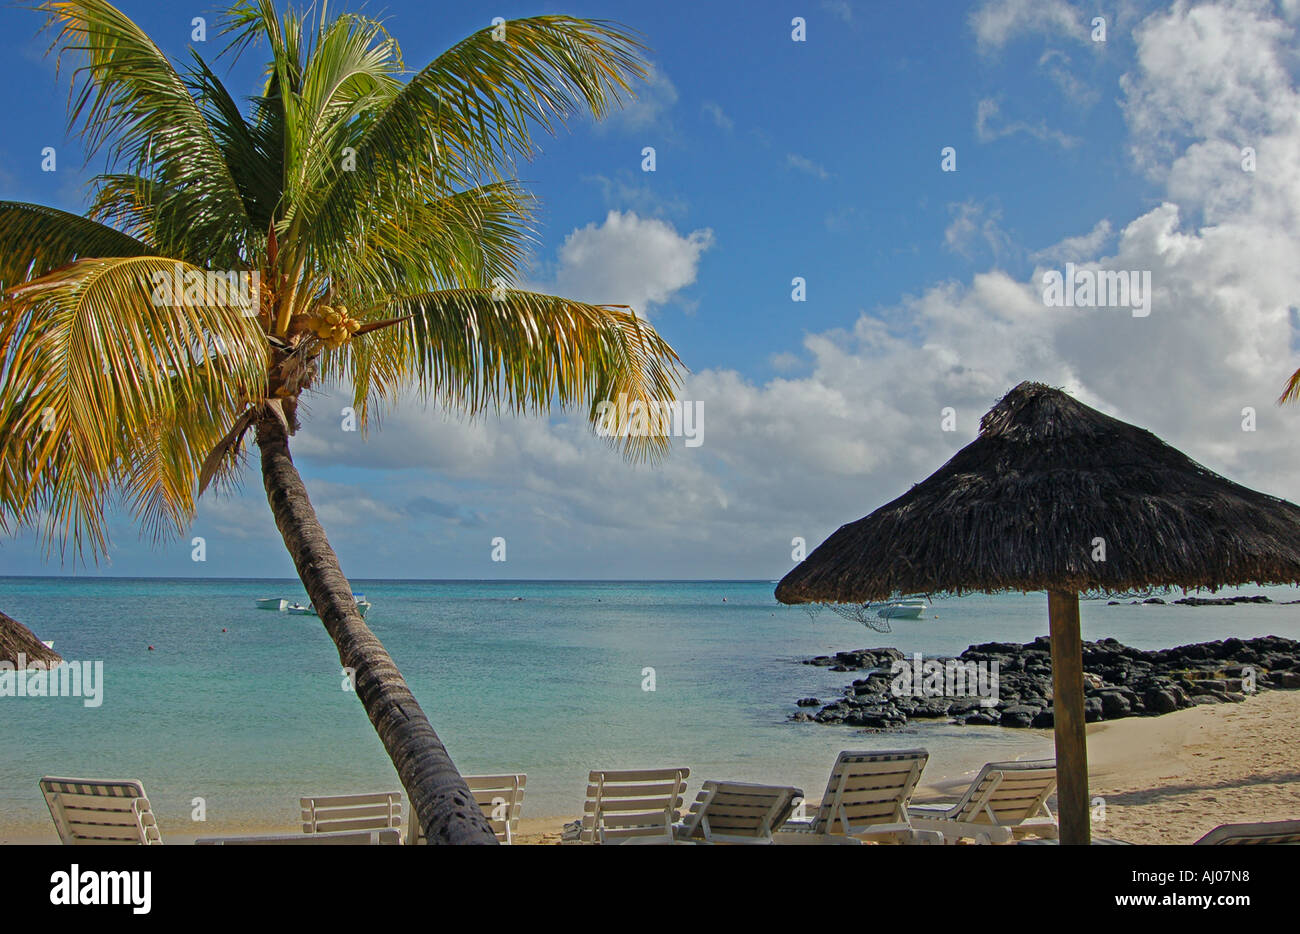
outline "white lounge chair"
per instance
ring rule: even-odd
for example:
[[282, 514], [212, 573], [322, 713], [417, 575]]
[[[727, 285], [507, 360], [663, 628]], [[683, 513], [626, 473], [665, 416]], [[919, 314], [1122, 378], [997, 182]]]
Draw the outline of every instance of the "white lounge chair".
[[837, 757], [817, 812], [811, 820], [787, 821], [775, 836], [775, 842], [783, 844], [858, 843], [868, 840], [883, 843], [936, 844], [942, 842], [942, 835], [932, 830], [917, 829], [908, 821], [907, 804], [928, 759], [928, 751], [921, 749], [898, 751], [843, 751]]
[[109, 780], [45, 777], [38, 782], [63, 845], [161, 845], [162, 841], [155, 819], [141, 782], [137, 780]]
[[[472, 775], [463, 777], [488, 821], [500, 844], [511, 845], [516, 834], [526, 786], [526, 775], [522, 773], [494, 775]], [[412, 807], [406, 843], [423, 845], [427, 842], [415, 812]]]
[[321, 795], [300, 797], [302, 829], [305, 834], [312, 834], [378, 830], [395, 828], [400, 835], [402, 824], [402, 801], [400, 792], [322, 796]]
[[209, 837], [196, 839], [196, 845], [400, 845], [402, 841], [401, 831], [395, 827], [373, 830], [362, 830], [338, 832], [321, 832], [304, 834]]
[[689, 767], [652, 770], [594, 770], [590, 771], [583, 816], [576, 832], [577, 842], [592, 844], [671, 844], [675, 842], [675, 826], [679, 819]]
[[1031, 835], [1054, 840], [1059, 836], [1058, 824], [1046, 801], [1056, 788], [1056, 768], [1053, 760], [988, 762], [955, 804], [909, 805], [908, 814], [914, 827], [942, 831], [946, 842], [954, 843], [964, 839], [972, 839], [979, 843], [1009, 843]]
[[1285, 820], [1272, 822], [1227, 824], [1218, 826], [1196, 841], [1194, 845], [1274, 845], [1279, 844], [1300, 845], [1300, 820]]
[[774, 829], [784, 824], [796, 804], [804, 795], [798, 787], [711, 780], [705, 782], [685, 821], [676, 831], [677, 840], [708, 843], [772, 844]]

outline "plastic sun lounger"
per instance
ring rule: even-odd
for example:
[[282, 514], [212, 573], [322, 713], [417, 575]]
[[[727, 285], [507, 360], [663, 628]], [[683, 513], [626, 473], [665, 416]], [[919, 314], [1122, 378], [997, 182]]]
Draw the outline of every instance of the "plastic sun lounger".
[[373, 830], [362, 830], [338, 832], [322, 832], [306, 834], [265, 835], [198, 838], [195, 845], [400, 845], [402, 841], [401, 831], [395, 827]]
[[1284, 820], [1275, 822], [1224, 824], [1213, 829], [1196, 841], [1194, 845], [1275, 845], [1279, 844], [1300, 845], [1300, 820]]
[[786, 822], [796, 804], [803, 796], [803, 790], [793, 786], [780, 786], [728, 781], [706, 781], [683, 824], [676, 831], [676, 839], [699, 843], [773, 844], [773, 830]]
[[162, 841], [155, 819], [141, 782], [137, 780], [115, 780], [45, 777], [38, 782], [63, 845], [161, 845]]
[[[500, 844], [511, 845], [518, 831], [518, 826], [526, 784], [526, 775], [521, 773], [494, 775], [469, 775], [464, 778], [476, 802], [482, 810]], [[423, 844], [427, 842], [415, 811], [411, 807], [407, 844]]]
[[571, 834], [566, 830], [565, 841], [592, 844], [675, 844], [675, 826], [679, 819], [689, 767], [650, 770], [593, 770], [589, 774], [583, 818]]
[[402, 826], [402, 798], [399, 792], [305, 796], [300, 799], [302, 829], [305, 834], [312, 834], [378, 830], [393, 828], [400, 830]]
[[842, 751], [836, 759], [818, 810], [811, 821], [787, 821], [775, 836], [775, 842], [783, 844], [859, 844], [867, 840], [882, 843], [937, 844], [944, 840], [938, 832], [915, 827], [908, 817], [907, 804], [928, 759], [928, 751], [921, 749], [897, 751]]
[[1056, 787], [1056, 768], [1053, 760], [987, 762], [958, 801], [951, 805], [912, 805], [907, 810], [913, 826], [941, 831], [946, 842], [955, 843], [962, 839], [972, 839], [980, 843], [1010, 843], [1032, 834], [1047, 839], [1056, 839], [1059, 835], [1058, 825], [1046, 802]]

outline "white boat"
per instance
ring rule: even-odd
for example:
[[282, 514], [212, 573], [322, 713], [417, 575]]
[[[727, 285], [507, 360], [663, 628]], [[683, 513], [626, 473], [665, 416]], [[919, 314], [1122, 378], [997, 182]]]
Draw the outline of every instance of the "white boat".
[[41, 640], [43, 644], [49, 649], [53, 650], [54, 646], [54, 642], [51, 640]]
[[[313, 604], [304, 605], [297, 603], [287, 606], [287, 612], [291, 615], [309, 615], [314, 616], [318, 615]], [[372, 604], [366, 599], [364, 594], [353, 594], [360, 616], [364, 619]]]
[[928, 607], [925, 601], [920, 599], [895, 601], [881, 606], [877, 611], [877, 617], [888, 619], [916, 619], [921, 617]]
[[255, 601], [257, 608], [262, 610], [279, 611], [283, 611], [287, 608], [288, 601], [283, 598], [260, 598]]

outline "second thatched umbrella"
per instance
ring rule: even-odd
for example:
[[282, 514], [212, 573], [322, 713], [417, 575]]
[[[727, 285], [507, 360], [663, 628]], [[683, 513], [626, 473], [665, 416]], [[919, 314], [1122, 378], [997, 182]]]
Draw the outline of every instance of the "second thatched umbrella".
[[1300, 582], [1300, 506], [1240, 486], [1198, 464], [1147, 431], [1098, 412], [1056, 389], [1028, 381], [1014, 388], [983, 417], [979, 436], [925, 481], [864, 518], [841, 527], [780, 582], [775, 595], [783, 603], [884, 601], [900, 594], [1032, 591], [1048, 591], [1061, 843], [1088, 843], [1089, 827], [1084, 701], [1078, 597], [1081, 592], [1102, 594], [1168, 587], [1216, 589], [1236, 584], [1288, 584]]

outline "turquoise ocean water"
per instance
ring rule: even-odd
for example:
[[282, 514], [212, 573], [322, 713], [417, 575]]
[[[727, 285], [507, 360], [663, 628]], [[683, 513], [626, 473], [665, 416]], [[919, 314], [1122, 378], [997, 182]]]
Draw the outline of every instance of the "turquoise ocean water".
[[[893, 632], [880, 635], [825, 611], [815, 616], [775, 603], [771, 582], [454, 582], [356, 581], [374, 605], [367, 621], [389, 649], [463, 772], [526, 771], [525, 818], [578, 814], [588, 769], [688, 765], [693, 787], [706, 778], [789, 782], [818, 797], [838, 749], [925, 746], [933, 753], [926, 784], [955, 780], [987, 759], [1051, 753], [1048, 733], [921, 723], [901, 734], [865, 734], [853, 729], [786, 722], [799, 696], [829, 697], [855, 676], [798, 664], [803, 657], [854, 648], [894, 645], [906, 652], [955, 653], [976, 641], [1028, 641], [1046, 632], [1046, 598], [1040, 594], [966, 597], [935, 601], [929, 619], [893, 622]], [[306, 600], [297, 581], [64, 578], [0, 578], [0, 608], [48, 639], [67, 660], [104, 661], [104, 703], [88, 709], [76, 698], [0, 698], [0, 838], [50, 824], [36, 782], [43, 774], [143, 779], [166, 838], [255, 826], [294, 829], [299, 795], [397, 789], [397, 777], [355, 696], [344, 691], [336, 652], [317, 619], [255, 610], [257, 596]], [[1228, 608], [1113, 606], [1087, 600], [1082, 612], [1085, 639], [1110, 636], [1143, 648], [1270, 633], [1300, 639], [1300, 606], [1244, 605]], [[191, 801], [206, 801], [207, 825], [191, 823]], [[1248, 588], [1280, 600], [1300, 597], [1288, 588]], [[645, 668], [654, 668], [655, 691], [643, 690]]]

